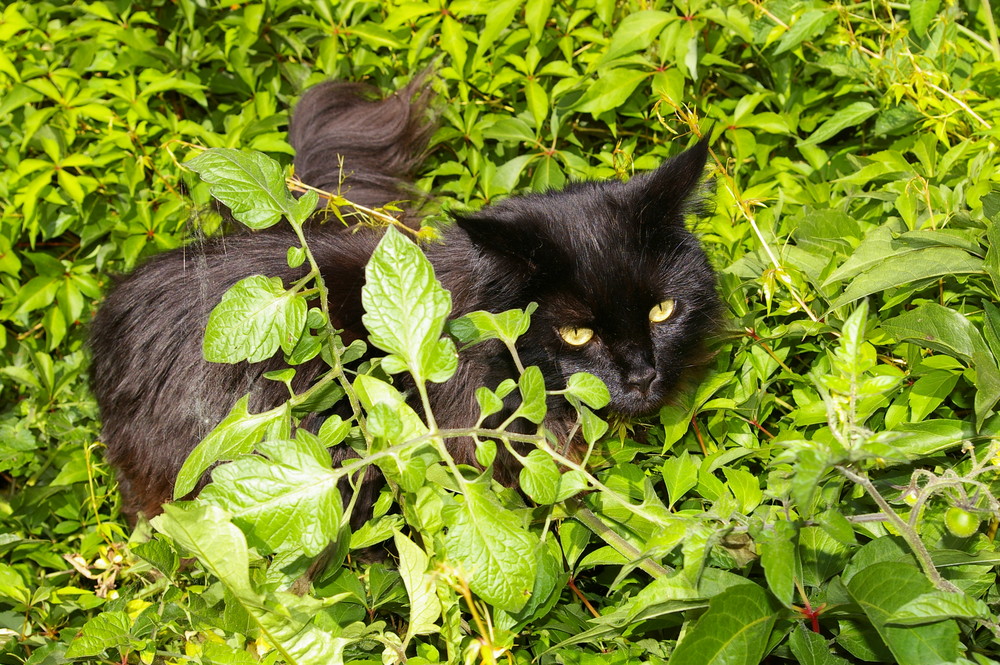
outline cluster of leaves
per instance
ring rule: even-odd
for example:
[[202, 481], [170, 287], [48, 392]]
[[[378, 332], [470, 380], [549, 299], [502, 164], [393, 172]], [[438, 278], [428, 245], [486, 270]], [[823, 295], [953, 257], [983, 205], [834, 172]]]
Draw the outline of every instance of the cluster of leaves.
[[[0, 18], [0, 148], [5, 168], [0, 177], [0, 468], [5, 486], [0, 511], [0, 662], [451, 662], [761, 662], [994, 663], [998, 652], [997, 517], [1000, 378], [1000, 176], [996, 158], [1000, 49], [989, 1], [834, 4], [785, 0], [764, 3], [575, 1], [328, 3], [253, 2], [216, 8], [194, 1], [98, 2], [10, 2]], [[472, 207], [521, 188], [560, 186], [569, 179], [617, 177], [655, 166], [691, 134], [710, 136], [714, 159], [713, 211], [696, 227], [720, 272], [731, 332], [703, 380], [647, 424], [615, 428], [594, 450], [591, 465], [560, 476], [543, 439], [525, 460], [524, 497], [449, 466], [430, 413], [412, 412], [383, 373], [348, 378], [338, 363], [358, 349], [331, 353], [330, 381], [353, 398], [365, 423], [329, 420], [317, 434], [288, 437], [299, 396], [280, 412], [248, 415], [243, 402], [191, 460], [182, 481], [190, 482], [235, 439], [259, 453], [219, 467], [213, 486], [194, 504], [175, 506], [131, 537], [117, 513], [112, 474], [101, 460], [96, 410], [85, 386], [84, 328], [110, 273], [130, 269], [141, 257], [181, 244], [190, 219], [209, 202], [209, 188], [178, 164], [198, 146], [253, 148], [288, 163], [287, 107], [307, 85], [328, 78], [364, 79], [391, 90], [432, 62], [441, 111], [433, 149], [417, 184], [433, 194]], [[368, 304], [372, 343], [389, 354], [381, 371], [414, 373], [417, 384], [447, 378], [452, 346], [442, 332], [448, 303], [414, 246], [389, 233], [371, 270]], [[310, 311], [298, 288], [261, 276], [242, 282], [240, 296], [224, 300], [206, 340], [209, 358], [234, 362], [247, 335], [257, 335], [252, 348], [295, 353], [291, 339], [337, 345], [321, 311]], [[369, 523], [352, 534], [343, 527], [337, 485], [352, 469], [331, 469], [325, 446], [356, 441], [408, 501], [384, 492]], [[526, 416], [536, 417], [548, 389], [577, 400], [587, 438], [602, 437], [600, 388], [581, 376], [573, 386], [542, 386], [529, 367], [518, 382], [479, 393], [483, 408], [518, 390]], [[464, 330], [513, 340], [531, 314], [470, 320]], [[412, 337], [378, 323], [382, 306], [430, 312]], [[281, 198], [281, 169], [269, 191], [288, 204], [259, 218], [298, 225], [308, 205]], [[193, 164], [210, 183], [241, 153], [209, 152]], [[391, 538], [396, 557], [367, 564], [356, 555]], [[239, 305], [248, 298], [268, 304], [268, 317], [251, 325]], [[294, 586], [315, 560], [326, 562], [310, 590]], [[401, 285], [418, 278], [426, 293], [413, 301]], [[311, 486], [297, 510], [287, 487]], [[214, 233], [219, 220], [203, 214], [202, 232]], [[289, 259], [310, 259], [302, 246]]]

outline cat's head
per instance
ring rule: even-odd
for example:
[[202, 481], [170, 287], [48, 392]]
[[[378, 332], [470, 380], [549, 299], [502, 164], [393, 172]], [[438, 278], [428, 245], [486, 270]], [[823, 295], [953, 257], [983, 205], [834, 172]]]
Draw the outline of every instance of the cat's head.
[[540, 365], [550, 389], [559, 388], [574, 372], [587, 371], [603, 379], [611, 394], [610, 411], [629, 416], [652, 413], [667, 401], [687, 371], [704, 362], [704, 343], [718, 323], [720, 304], [715, 290], [716, 278], [697, 239], [685, 228], [684, 217], [697, 204], [708, 148], [703, 141], [649, 173], [638, 175], [627, 182], [613, 181], [576, 183], [561, 191], [515, 197], [456, 220], [481, 252], [481, 280], [490, 281], [499, 298], [494, 311], [538, 302], [531, 328], [518, 345], [524, 363]]

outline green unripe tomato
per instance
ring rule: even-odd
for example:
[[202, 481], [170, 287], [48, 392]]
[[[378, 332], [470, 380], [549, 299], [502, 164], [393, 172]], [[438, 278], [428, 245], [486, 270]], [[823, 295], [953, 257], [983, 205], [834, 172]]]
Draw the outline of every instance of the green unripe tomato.
[[966, 538], [975, 534], [978, 530], [980, 523], [980, 519], [974, 514], [961, 508], [953, 507], [948, 508], [945, 514], [944, 521], [949, 532], [953, 535], [960, 538]]

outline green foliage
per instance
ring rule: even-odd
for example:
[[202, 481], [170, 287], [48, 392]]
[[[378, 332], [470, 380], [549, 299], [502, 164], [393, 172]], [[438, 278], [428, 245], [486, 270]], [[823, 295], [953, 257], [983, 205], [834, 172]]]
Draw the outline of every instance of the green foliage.
[[[996, 587], [1000, 399], [1000, 168], [996, 167], [1000, 48], [990, 2], [918, 0], [903, 4], [664, 2], [254, 2], [215, 6], [190, 0], [59, 2], [7, 2], [0, 23], [0, 452], [4, 489], [0, 508], [0, 663], [618, 662], [993, 663], [1000, 650]], [[327, 322], [322, 281], [302, 236], [288, 261], [310, 269], [295, 285], [258, 274], [233, 287], [214, 314], [205, 338], [206, 356], [225, 363], [283, 353], [292, 365], [320, 355], [331, 367], [318, 383], [269, 413], [250, 414], [243, 399], [187, 461], [176, 489], [182, 497], [217, 460], [213, 484], [194, 502], [179, 502], [131, 535], [119, 515], [112, 474], [102, 459], [96, 408], [86, 389], [85, 326], [111, 276], [195, 233], [218, 233], [220, 221], [207, 206], [215, 195], [250, 227], [301, 223], [316, 204], [315, 192], [297, 199], [288, 192], [287, 110], [305, 87], [327, 78], [363, 79], [392, 90], [429, 65], [441, 112], [418, 186], [453, 206], [477, 206], [520, 189], [558, 187], [571, 179], [620, 177], [653, 167], [698, 136], [708, 136], [713, 156], [712, 211], [695, 225], [716, 266], [729, 315], [707, 374], [647, 423], [609, 424], [597, 415], [608, 396], [598, 380], [580, 373], [565, 386], [545, 386], [536, 369], [476, 393], [484, 418], [511, 398], [527, 420], [543, 420], [547, 394], [570, 400], [589, 448], [585, 466], [565, 458], [542, 436], [527, 436], [521, 495], [492, 484], [488, 465], [504, 437], [472, 427], [484, 471], [453, 464], [428, 409], [413, 410], [388, 378], [409, 371], [419, 395], [454, 372], [457, 346], [495, 338], [514, 352], [534, 309], [448, 320], [450, 301], [415, 245], [390, 229], [369, 268], [365, 321], [386, 357], [355, 376], [343, 367], [364, 352], [360, 341], [345, 348]], [[338, 494], [368, 464], [390, 479], [371, 520], [351, 534]], [[316, 436], [292, 430], [296, 417], [346, 399], [358, 417], [327, 420]], [[350, 466], [332, 468], [324, 448], [344, 442], [362, 456]], [[392, 540], [397, 555], [373, 564], [364, 550]]]

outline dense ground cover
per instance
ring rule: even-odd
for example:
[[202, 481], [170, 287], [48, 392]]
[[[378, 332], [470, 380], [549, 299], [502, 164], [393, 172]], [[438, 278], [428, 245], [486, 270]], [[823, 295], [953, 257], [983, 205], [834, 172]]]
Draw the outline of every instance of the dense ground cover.
[[[999, 662], [997, 518], [1000, 369], [1000, 172], [997, 156], [1000, 49], [989, 2], [921, 0], [906, 3], [546, 2], [239, 3], [11, 2], [0, 20], [0, 153], [0, 473], [0, 662], [409, 662], [617, 662], [686, 663]], [[729, 329], [703, 382], [647, 423], [614, 424], [577, 482], [593, 491], [575, 496], [492, 494], [480, 484], [447, 487], [432, 473], [403, 485], [422, 501], [401, 512], [387, 493], [374, 522], [340, 542], [332, 564], [302, 598], [280, 593], [304, 571], [332, 524], [302, 519], [278, 546], [256, 524], [199, 502], [131, 535], [118, 513], [112, 473], [103, 461], [95, 405], [86, 387], [86, 326], [110, 275], [215, 226], [206, 185], [180, 164], [204, 147], [248, 148], [288, 163], [287, 111], [304, 88], [327, 78], [364, 79], [391, 90], [431, 63], [442, 112], [419, 186], [453, 207], [476, 206], [516, 190], [560, 185], [570, 179], [617, 177], [653, 167], [704, 134], [712, 145], [712, 210], [694, 224], [720, 273]], [[430, 517], [488, 519], [495, 532], [524, 546], [478, 570], [454, 565], [494, 545]], [[399, 558], [364, 564], [348, 551], [393, 538]], [[530, 601], [510, 596], [510, 582], [534, 585]], [[545, 479], [553, 464], [543, 453], [531, 473]]]

